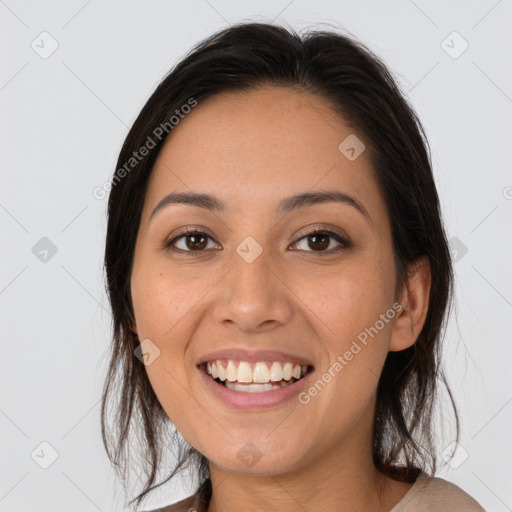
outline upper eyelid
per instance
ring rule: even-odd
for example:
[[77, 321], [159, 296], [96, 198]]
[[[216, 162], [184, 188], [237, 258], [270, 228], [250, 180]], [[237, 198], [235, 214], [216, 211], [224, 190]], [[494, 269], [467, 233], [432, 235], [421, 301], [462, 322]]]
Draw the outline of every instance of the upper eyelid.
[[314, 226], [301, 229], [301, 230], [294, 235], [294, 238], [297, 238], [297, 241], [305, 237], [318, 232], [324, 233], [322, 232], [330, 233], [329, 236], [336, 235], [341, 238], [347, 241], [347, 242], [351, 242], [351, 240], [344, 230], [336, 228], [330, 226], [318, 225], [314, 225]]

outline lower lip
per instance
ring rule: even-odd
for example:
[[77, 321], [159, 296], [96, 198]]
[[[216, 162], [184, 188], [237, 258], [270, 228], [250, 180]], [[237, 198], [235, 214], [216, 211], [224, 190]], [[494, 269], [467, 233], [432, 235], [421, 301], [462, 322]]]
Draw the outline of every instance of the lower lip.
[[278, 405], [290, 399], [300, 393], [308, 384], [312, 371], [308, 372], [304, 377], [290, 385], [268, 391], [251, 393], [231, 390], [218, 383], [203, 370], [202, 367], [198, 367], [200, 373], [205, 384], [213, 393], [217, 397], [225, 404], [234, 408], [241, 409], [264, 409]]

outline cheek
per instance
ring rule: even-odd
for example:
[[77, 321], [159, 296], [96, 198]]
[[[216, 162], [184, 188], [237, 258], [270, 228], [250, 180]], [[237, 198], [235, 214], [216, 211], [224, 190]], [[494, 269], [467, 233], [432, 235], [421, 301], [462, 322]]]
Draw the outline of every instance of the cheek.
[[180, 332], [182, 328], [181, 322], [200, 300], [208, 286], [208, 278], [186, 274], [188, 278], [184, 279], [182, 272], [159, 268], [155, 265], [147, 265], [144, 269], [138, 272], [131, 280], [133, 307], [138, 329], [145, 337], [153, 337], [163, 343], [168, 337]]
[[201, 274], [184, 270], [166, 268], [165, 263], [154, 261], [139, 268], [133, 273], [131, 282], [132, 298], [139, 339], [141, 341], [148, 339], [158, 347], [159, 355], [146, 369], [150, 383], [171, 421], [179, 423], [184, 409], [192, 413], [197, 405], [190, 400], [190, 395], [187, 391], [190, 387], [186, 364], [187, 348], [197, 326], [197, 315], [194, 308], [200, 308], [201, 300], [216, 281], [205, 273]]
[[[199, 427], [199, 433], [195, 419], [204, 415], [204, 410], [191, 394], [187, 391], [190, 387], [186, 374], [179, 368], [183, 366], [183, 362], [177, 365], [170, 364], [168, 360], [171, 355], [162, 353], [160, 361], [156, 361], [152, 364], [146, 367], [148, 378], [153, 389], [161, 405], [170, 421], [188, 443], [196, 447], [200, 446], [201, 433]], [[200, 428], [203, 424], [204, 420], [198, 424]]]
[[333, 339], [342, 345], [347, 340], [357, 336], [360, 332], [374, 324], [392, 305], [394, 301], [394, 272], [383, 262], [379, 261], [370, 265], [353, 264], [344, 266], [329, 273], [317, 274], [304, 282], [298, 284], [294, 289], [299, 290], [297, 294], [306, 308], [313, 312], [327, 339]]
[[326, 404], [343, 403], [353, 403], [367, 404], [375, 390], [388, 350], [393, 320], [395, 313], [392, 308], [394, 301], [394, 272], [388, 257], [369, 261], [362, 257], [328, 274], [316, 274], [308, 286], [302, 285], [298, 294], [305, 305], [304, 310], [321, 339], [328, 356], [328, 360], [321, 369], [321, 379], [330, 390], [326, 394]]

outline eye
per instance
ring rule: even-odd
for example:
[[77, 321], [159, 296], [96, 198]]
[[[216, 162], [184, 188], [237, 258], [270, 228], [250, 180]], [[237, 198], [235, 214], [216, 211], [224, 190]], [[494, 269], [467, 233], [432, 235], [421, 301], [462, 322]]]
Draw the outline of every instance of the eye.
[[[308, 252], [318, 253], [319, 257], [327, 254], [331, 254], [350, 247], [351, 243], [340, 233], [327, 229], [317, 229], [302, 236], [292, 247], [296, 246], [304, 240], [308, 241], [308, 247], [313, 249], [311, 252], [306, 249], [299, 249]], [[208, 239], [214, 240], [209, 234], [196, 228], [188, 228], [180, 234], [164, 244], [164, 249], [187, 253], [196, 252], [204, 252], [208, 247]], [[339, 245], [337, 248], [326, 250], [330, 245], [331, 240], [328, 239], [333, 239], [337, 241]], [[177, 243], [182, 243], [182, 247], [178, 247]]]
[[[200, 252], [208, 246], [208, 239], [213, 240], [211, 236], [204, 232], [194, 228], [185, 230], [184, 232], [164, 244], [164, 248], [168, 250], [176, 250], [180, 252]], [[184, 241], [182, 247], [178, 247], [175, 243]]]
[[[351, 246], [351, 243], [343, 236], [341, 234], [331, 230], [325, 229], [320, 230], [314, 230], [301, 237], [293, 246], [297, 246], [301, 241], [305, 240], [308, 247], [314, 249], [311, 251], [306, 250], [306, 252], [311, 252], [317, 253], [320, 256], [331, 254], [347, 248]], [[329, 247], [331, 240], [328, 239], [334, 239], [339, 243], [339, 247], [329, 250], [324, 250]]]

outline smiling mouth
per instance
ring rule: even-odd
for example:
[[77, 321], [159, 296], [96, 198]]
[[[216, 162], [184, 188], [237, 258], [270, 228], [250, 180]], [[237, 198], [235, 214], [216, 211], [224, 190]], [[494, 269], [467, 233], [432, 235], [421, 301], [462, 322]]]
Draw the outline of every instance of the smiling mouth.
[[[236, 373], [228, 376], [225, 371], [221, 371], [221, 375], [214, 369], [212, 373], [212, 367], [206, 363], [201, 364], [201, 370], [205, 372], [214, 382], [227, 389], [234, 391], [249, 393], [260, 393], [274, 390], [289, 386], [301, 380], [308, 374], [312, 372], [313, 368], [311, 365], [297, 365], [293, 369], [294, 375], [290, 375], [290, 370], [283, 375], [279, 373], [271, 375], [267, 372], [262, 376], [252, 378], [250, 374], [243, 377]], [[252, 380], [252, 382], [247, 382], [247, 380]], [[258, 380], [258, 382], [253, 381]]]

